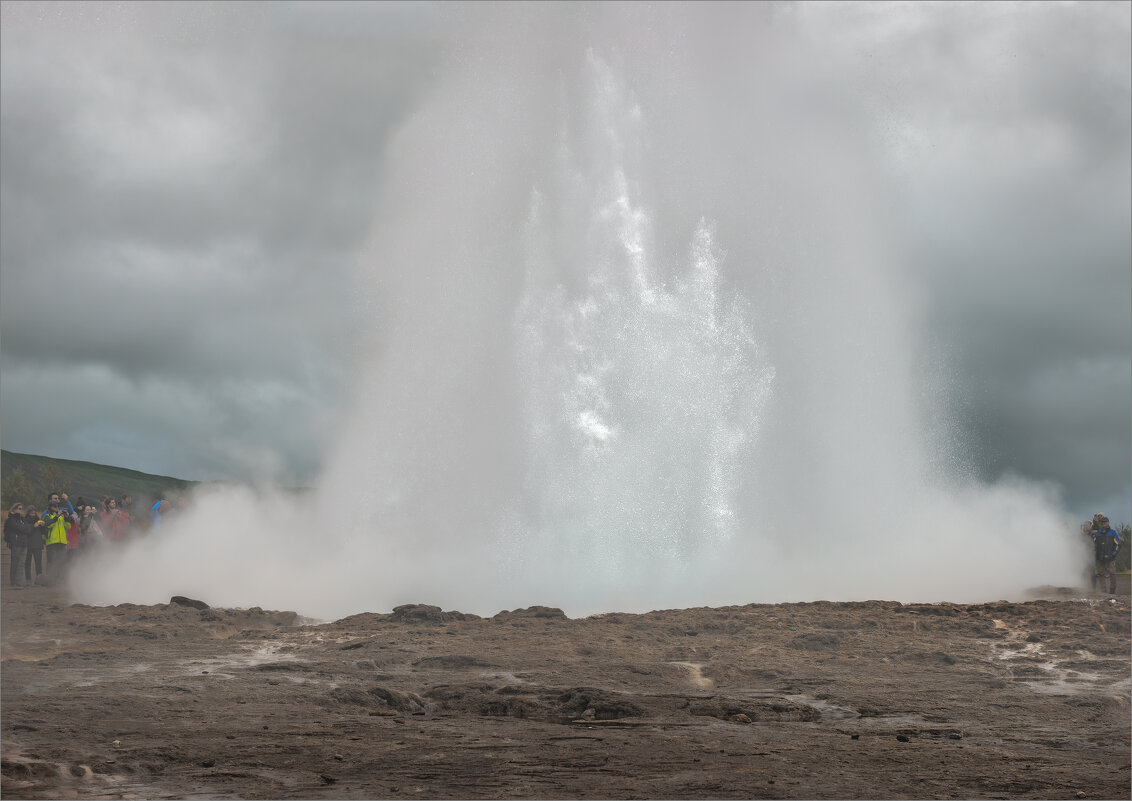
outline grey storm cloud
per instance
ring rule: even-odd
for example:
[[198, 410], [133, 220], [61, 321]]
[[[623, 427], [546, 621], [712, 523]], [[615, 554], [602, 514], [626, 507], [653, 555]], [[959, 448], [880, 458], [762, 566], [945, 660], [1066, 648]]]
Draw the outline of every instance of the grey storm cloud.
[[1075, 512], [1102, 507], [1127, 518], [1132, 470], [1132, 324], [1132, 256], [1129, 141], [1132, 134], [1132, 42], [1129, 7], [1118, 3], [978, 6], [960, 3], [919, 9], [897, 3], [800, 6], [861, 89], [859, 101], [874, 109], [897, 183], [907, 258], [928, 292], [928, 335], [954, 375], [962, 437], [981, 475], [993, 479], [1011, 472], [1060, 485]]
[[[239, 477], [264, 469], [290, 482], [311, 481], [358, 353], [358, 331], [381, 323], [359, 302], [351, 271], [370, 232], [387, 143], [427, 93], [447, 45], [458, 43], [462, 24], [480, 14], [479, 4], [334, 3], [7, 4], [3, 2], [0, 152], [4, 445], [8, 449], [112, 463], [193, 478]], [[1129, 180], [1132, 102], [1130, 6], [1118, 2], [1079, 4], [783, 3], [758, 11], [789, 35], [809, 39], [833, 88], [822, 102], [847, 106], [870, 128], [892, 195], [893, 236], [923, 293], [929, 350], [955, 390], [957, 426], [978, 471], [988, 479], [1010, 472], [1060, 485], [1074, 513], [1101, 506], [1117, 518], [1131, 517], [1132, 437], [1132, 257]], [[726, 57], [742, 60], [743, 42], [729, 40]]]
[[222, 477], [259, 470], [265, 458], [290, 481], [308, 481], [316, 465], [321, 421], [340, 387], [360, 314], [345, 275], [370, 224], [382, 144], [436, 57], [430, 8], [349, 4], [209, 4], [3, 4], [3, 241], [3, 338], [5, 447], [109, 462], [192, 477]]

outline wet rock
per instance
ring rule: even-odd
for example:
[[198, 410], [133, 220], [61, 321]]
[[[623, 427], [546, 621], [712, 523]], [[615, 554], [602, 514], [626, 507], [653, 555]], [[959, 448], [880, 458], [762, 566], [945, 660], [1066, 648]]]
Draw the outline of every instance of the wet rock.
[[518, 609], [510, 611], [504, 610], [496, 614], [492, 619], [499, 620], [506, 620], [516, 618], [568, 619], [562, 609], [543, 606], [532, 606], [527, 608]]
[[418, 624], [439, 624], [456, 621], [479, 620], [480, 616], [453, 611], [444, 612], [440, 607], [422, 604], [406, 604], [394, 608], [390, 620], [397, 623]]
[[517, 609], [510, 611], [504, 610], [496, 614], [492, 620], [511, 620], [527, 618], [540, 618], [548, 620], [568, 620], [566, 613], [557, 608], [557, 606], [529, 606], [525, 609]]
[[272, 623], [273, 625], [282, 627], [298, 625], [301, 621], [300, 616], [295, 611], [277, 611], [271, 612], [263, 613], [268, 622]]
[[704, 716], [717, 718], [721, 720], [734, 720], [739, 714], [747, 717], [749, 721], [775, 721], [812, 722], [820, 720], [820, 712], [811, 706], [778, 699], [765, 701], [744, 699], [738, 700], [720, 697], [713, 697], [691, 702], [687, 708], [689, 714], [696, 716]]
[[509, 717], [550, 720], [554, 717], [547, 704], [535, 696], [516, 693], [500, 697], [503, 688], [498, 689], [490, 684], [479, 682], [457, 685], [442, 685], [432, 688], [425, 693], [426, 697], [438, 704], [441, 709], [451, 712], [460, 712], [495, 717]]
[[330, 690], [327, 694], [327, 700], [332, 702], [346, 705], [369, 706], [375, 706], [375, 700], [363, 690], [354, 688], [348, 688], [338, 687]]
[[397, 691], [378, 686], [367, 690], [340, 687], [330, 690], [323, 699], [325, 704], [360, 706], [370, 709], [389, 710], [404, 713], [413, 713], [426, 710], [426, 703], [421, 697], [413, 693]]
[[513, 697], [509, 698], [484, 701], [477, 710], [480, 715], [498, 717], [514, 717], [522, 719], [543, 719], [547, 717], [547, 707], [536, 699], [530, 698]]
[[351, 615], [325, 625], [328, 630], [345, 629], [357, 631], [374, 629], [385, 623], [392, 622], [392, 615], [368, 612]]
[[960, 615], [960, 610], [956, 605], [944, 603], [942, 604], [912, 604], [893, 610], [898, 613], [927, 615], [929, 616], [956, 617]]
[[26, 780], [33, 779], [45, 779], [57, 775], [55, 768], [45, 763], [36, 761], [21, 761], [4, 759], [0, 764], [0, 774], [6, 777]]
[[429, 690], [424, 694], [446, 712], [460, 712], [495, 717], [508, 717], [559, 722], [578, 719], [605, 721], [640, 716], [643, 710], [617, 694], [593, 688], [576, 688], [563, 692], [546, 688], [510, 685], [500, 688], [483, 682], [454, 685], [440, 685]]
[[380, 686], [376, 686], [366, 691], [370, 695], [382, 701], [390, 708], [398, 711], [414, 713], [425, 711], [426, 705], [423, 699], [414, 693], [391, 690]]
[[956, 664], [958, 660], [951, 654], [941, 651], [930, 652], [918, 651], [911, 651], [903, 655], [903, 658], [908, 661], [920, 664], [952, 665]]
[[178, 595], [171, 598], [169, 603], [172, 605], [178, 605], [193, 608], [199, 610], [206, 610], [211, 609], [209, 605], [202, 601]]
[[[494, 685], [478, 682], [474, 683], [453, 685], [444, 684], [433, 687], [425, 692], [425, 696], [448, 707], [450, 703], [457, 702], [469, 697], [480, 697], [495, 691]], [[454, 705], [449, 708], [461, 708]]]
[[435, 657], [427, 657], [419, 659], [412, 663], [416, 667], [451, 670], [456, 669], [465, 669], [473, 667], [496, 667], [491, 664], [470, 656], [462, 655], [446, 655]]
[[520, 611], [536, 618], [557, 618], [566, 619], [567, 617], [562, 609], [558, 608], [541, 606], [532, 606]]
[[578, 687], [566, 691], [557, 697], [558, 714], [577, 717], [592, 708], [595, 720], [609, 720], [639, 716], [644, 712], [639, 706], [612, 693], [594, 688], [586, 687]]
[[280, 662], [266, 663], [255, 666], [253, 669], [262, 672], [274, 672], [278, 671], [291, 672], [309, 672], [315, 669], [304, 663], [289, 661]]

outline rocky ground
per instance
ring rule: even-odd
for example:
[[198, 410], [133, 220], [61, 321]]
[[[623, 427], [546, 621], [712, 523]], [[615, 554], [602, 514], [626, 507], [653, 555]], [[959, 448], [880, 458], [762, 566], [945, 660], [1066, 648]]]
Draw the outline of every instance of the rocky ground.
[[314, 625], [289, 612], [195, 608], [183, 605], [95, 607], [70, 604], [62, 589], [4, 589], [2, 599], [2, 791], [4, 798], [1128, 798], [1130, 791], [1130, 623], [1128, 597], [1049, 590], [1044, 599], [974, 605], [906, 605], [883, 601], [704, 608], [566, 619], [557, 610], [535, 607], [483, 619], [421, 606]]

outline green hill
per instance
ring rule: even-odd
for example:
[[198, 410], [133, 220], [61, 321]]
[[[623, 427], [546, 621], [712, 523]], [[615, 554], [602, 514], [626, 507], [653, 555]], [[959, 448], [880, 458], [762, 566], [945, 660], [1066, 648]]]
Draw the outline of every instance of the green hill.
[[126, 494], [132, 495], [136, 504], [150, 502], [156, 497], [189, 489], [199, 483], [176, 478], [149, 474], [133, 470], [87, 462], [16, 453], [2, 449], [0, 453], [0, 508], [6, 510], [15, 502], [30, 503], [40, 508], [51, 491], [66, 492], [73, 500], [81, 497], [90, 502], [95, 502], [104, 495], [119, 497]]

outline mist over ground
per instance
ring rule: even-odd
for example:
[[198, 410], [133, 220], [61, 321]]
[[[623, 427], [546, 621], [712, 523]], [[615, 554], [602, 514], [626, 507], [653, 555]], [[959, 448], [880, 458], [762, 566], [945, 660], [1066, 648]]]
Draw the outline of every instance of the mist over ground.
[[[1018, 446], [993, 414], [1022, 418], [1050, 398], [1032, 383], [1075, 366], [1049, 363], [1006, 402], [973, 400], [961, 346], [973, 304], [956, 300], [965, 285], [1010, 317], [1037, 285], [1029, 272], [1050, 255], [1041, 239], [951, 235], [980, 229], [964, 216], [985, 207], [982, 226], [1017, 226], [1025, 188], [970, 174], [971, 185], [931, 194], [955, 178], [948, 157], [1050, 179], [1045, 192], [1128, 210], [1127, 190], [1096, 172], [1097, 147], [1077, 150], [1076, 128], [1048, 130], [1026, 160], [1015, 151], [1031, 134], [980, 129], [976, 99], [941, 95], [940, 84], [973, 87], [986, 63], [1005, 73], [1015, 123], [1027, 115], [1026, 72], [998, 58], [1032, 34], [1051, 35], [1055, 12], [911, 12], [909, 8], [740, 5], [508, 5], [468, 7], [431, 29], [444, 35], [381, 149], [379, 191], [354, 266], [354, 325], [345, 398], [326, 428], [321, 469], [308, 496], [232, 487], [201, 491], [186, 514], [76, 577], [76, 594], [87, 602], [159, 602], [182, 593], [219, 605], [285, 607], [325, 619], [420, 601], [482, 614], [533, 604], [560, 606], [570, 614], [763, 601], [885, 599], [971, 601], [1015, 597], [1033, 585], [1077, 585], [1086, 564], [1062, 483], [1010, 473], [979, 453]], [[1127, 292], [1093, 295], [1079, 273], [1052, 281], [1041, 321], [1104, 340], [1066, 406], [1085, 396], [1108, 433], [1128, 431], [1127, 405], [1116, 415], [1106, 403], [1129, 393]], [[1080, 71], [1112, 82], [1106, 97], [1127, 97], [1127, 41], [1113, 51], [1104, 20], [1127, 28], [1127, 8], [1103, 6], [1073, 22], [1104, 45]], [[1104, 287], [1127, 285], [1127, 231], [1078, 267]], [[1128, 498], [1127, 451], [1112, 456], [1096, 490], [1074, 498]], [[1042, 348], [995, 336], [994, 347], [1009, 351], [1005, 382]], [[987, 13], [989, 62], [960, 34], [975, 13]], [[982, 241], [1019, 250], [993, 262], [963, 258]], [[1089, 109], [1118, 133], [1128, 129], [1126, 107]], [[1082, 162], [1092, 184], [1068, 181], [1066, 162]], [[947, 82], [928, 69], [938, 58], [952, 66]], [[939, 129], [945, 110], [969, 123]], [[1119, 316], [1123, 323], [1093, 330], [1091, 320]]]

